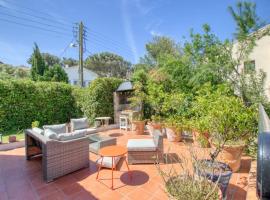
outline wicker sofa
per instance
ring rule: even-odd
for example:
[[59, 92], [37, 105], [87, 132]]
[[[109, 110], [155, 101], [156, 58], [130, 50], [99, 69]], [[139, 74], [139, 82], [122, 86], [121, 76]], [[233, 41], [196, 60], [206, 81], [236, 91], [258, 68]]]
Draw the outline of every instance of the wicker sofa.
[[155, 133], [151, 139], [129, 139], [127, 144], [128, 154], [128, 163], [130, 164], [145, 163], [159, 163], [164, 161], [163, 158], [163, 138], [162, 134], [157, 131], [155, 131]]
[[34, 157], [40, 155], [42, 156], [42, 167], [43, 177], [46, 182], [50, 182], [57, 178], [80, 169], [84, 168], [89, 167], [89, 141], [88, 137], [82, 137], [74, 139], [63, 141], [52, 140], [37, 132], [32, 129], [26, 129], [25, 132], [25, 141], [26, 159], [29, 160]]

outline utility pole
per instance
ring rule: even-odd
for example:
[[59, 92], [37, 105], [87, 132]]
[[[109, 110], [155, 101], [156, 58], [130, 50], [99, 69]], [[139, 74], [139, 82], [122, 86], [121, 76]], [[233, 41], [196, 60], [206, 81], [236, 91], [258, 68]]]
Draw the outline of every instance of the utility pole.
[[83, 76], [83, 56], [84, 46], [83, 48], [84, 40], [83, 42], [84, 38], [84, 27], [83, 22], [80, 22], [79, 27], [79, 36], [78, 34], [79, 40], [79, 67], [78, 71], [79, 77], [79, 83], [80, 87], [81, 87], [85, 86], [82, 84], [84, 83]]

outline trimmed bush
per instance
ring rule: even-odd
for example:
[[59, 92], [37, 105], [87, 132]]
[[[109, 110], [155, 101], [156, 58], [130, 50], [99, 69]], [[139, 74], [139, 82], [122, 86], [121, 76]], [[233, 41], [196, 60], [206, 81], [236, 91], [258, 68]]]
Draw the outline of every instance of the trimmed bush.
[[68, 122], [71, 117], [75, 117], [78, 113], [75, 102], [75, 100], [72, 94], [72, 88], [69, 84], [50, 82], [39, 82], [16, 80], [12, 80], [10, 81], [0, 81], [0, 129], [5, 130], [9, 130], [30, 128], [33, 121], [39, 121], [41, 126], [45, 124], [51, 124]]
[[122, 81], [121, 79], [113, 78], [96, 78], [90, 85], [84, 92], [85, 92], [77, 102], [86, 116], [87, 116], [90, 122], [93, 123], [96, 117], [105, 116], [112, 117], [112, 120], [114, 115], [113, 97], [113, 93], [118, 87]]

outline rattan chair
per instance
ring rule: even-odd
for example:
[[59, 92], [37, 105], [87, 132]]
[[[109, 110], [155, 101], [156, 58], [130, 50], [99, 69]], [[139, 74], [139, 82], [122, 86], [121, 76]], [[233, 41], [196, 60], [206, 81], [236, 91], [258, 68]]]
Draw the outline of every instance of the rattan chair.
[[154, 134], [153, 138], [151, 139], [129, 139], [128, 142], [127, 146], [128, 150], [128, 163], [130, 164], [143, 163], [159, 163], [164, 161], [163, 158], [163, 136], [160, 134]]
[[25, 141], [26, 159], [29, 160], [34, 157], [40, 155], [42, 156], [42, 169], [43, 177], [46, 182], [50, 182], [57, 178], [78, 170], [84, 168], [89, 167], [89, 141], [88, 137], [83, 137], [75, 139], [64, 141], [58, 141], [49, 139], [41, 134], [36, 132], [31, 129], [27, 129], [25, 132]]

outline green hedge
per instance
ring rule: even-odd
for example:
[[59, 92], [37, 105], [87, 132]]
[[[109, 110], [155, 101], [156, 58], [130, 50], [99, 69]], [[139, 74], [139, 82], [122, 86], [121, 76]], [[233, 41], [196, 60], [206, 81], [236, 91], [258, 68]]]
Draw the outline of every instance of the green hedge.
[[93, 81], [90, 85], [83, 93], [84, 93], [78, 101], [78, 104], [81, 108], [83, 112], [88, 118], [91, 123], [93, 123], [95, 118], [97, 117], [104, 116], [108, 116], [113, 118], [114, 114], [113, 101], [113, 93], [118, 87], [122, 81], [121, 79], [115, 78], [98, 78]]
[[23, 129], [31, 127], [31, 123], [34, 121], [39, 121], [41, 125], [48, 124], [63, 123], [68, 121], [72, 117], [76, 117], [78, 114], [78, 110], [76, 106], [75, 100], [72, 94], [72, 86], [63, 83], [47, 82], [37, 82], [18, 80], [13, 80], [11, 81], [0, 81], [0, 129], [5, 130]]

